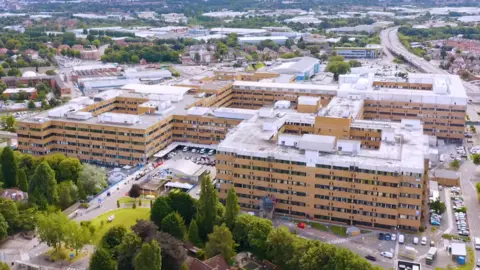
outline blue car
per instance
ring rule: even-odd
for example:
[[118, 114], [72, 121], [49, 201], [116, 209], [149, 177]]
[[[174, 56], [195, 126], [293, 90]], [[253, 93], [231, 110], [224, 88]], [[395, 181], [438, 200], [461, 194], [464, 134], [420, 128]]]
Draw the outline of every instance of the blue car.
[[386, 233], [385, 236], [385, 240], [390, 241], [391, 239], [391, 234], [390, 233]]
[[379, 233], [379, 235], [378, 239], [380, 240], [384, 240], [385, 238], [385, 237], [384, 233]]

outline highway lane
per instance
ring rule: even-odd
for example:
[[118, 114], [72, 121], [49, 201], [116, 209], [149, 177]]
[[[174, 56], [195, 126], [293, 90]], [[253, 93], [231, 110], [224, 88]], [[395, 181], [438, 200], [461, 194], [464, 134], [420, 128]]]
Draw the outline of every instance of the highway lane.
[[[381, 44], [384, 49], [384, 51], [388, 51], [387, 57], [392, 51], [396, 54], [401, 54], [406, 60], [419, 69], [423, 72], [435, 74], [451, 74], [446, 71], [434, 65], [422, 58], [408, 51], [403, 45], [400, 41], [398, 37], [398, 27], [393, 27], [383, 30], [380, 34]], [[480, 94], [480, 91], [479, 87], [475, 85], [468, 82], [463, 81], [466, 92], [468, 96], [475, 97]]]

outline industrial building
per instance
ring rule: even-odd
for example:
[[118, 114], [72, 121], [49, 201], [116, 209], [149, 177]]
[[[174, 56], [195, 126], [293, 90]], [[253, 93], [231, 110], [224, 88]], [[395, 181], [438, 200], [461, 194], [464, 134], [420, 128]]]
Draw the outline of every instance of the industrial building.
[[275, 43], [279, 45], [284, 45], [285, 43], [288, 39], [288, 37], [284, 36], [263, 36], [261, 37], [242, 37], [238, 38], [238, 43], [241, 45], [247, 44], [251, 44], [255, 45], [259, 44], [264, 41], [268, 40], [272, 40]]
[[380, 45], [376, 44], [369, 44], [365, 47], [338, 47], [334, 48], [334, 50], [337, 54], [338, 55], [342, 56], [348, 59], [368, 59], [377, 58], [381, 55], [382, 48]]
[[[282, 76], [277, 73], [240, 73], [216, 72], [211, 78], [177, 86], [130, 84], [119, 90], [109, 90], [92, 97], [77, 98], [62, 106], [18, 122], [18, 149], [25, 153], [40, 155], [58, 152], [77, 157], [85, 162], [114, 166], [144, 164], [153, 156], [173, 143], [188, 143], [217, 146], [216, 164], [219, 196], [224, 201], [230, 187], [235, 186], [241, 207], [265, 216], [274, 214], [376, 228], [418, 230], [426, 215], [424, 206], [428, 198], [429, 160], [437, 158], [436, 137], [448, 140], [462, 140], [465, 126], [466, 94], [460, 79], [454, 75], [408, 74], [408, 79], [353, 75], [340, 75], [339, 84], [319, 85], [300, 83], [275, 83], [263, 81]], [[202, 174], [195, 168], [186, 173], [197, 177]]]
[[302, 81], [310, 79], [313, 76], [320, 71], [320, 63], [318, 59], [310, 57], [299, 57], [301, 58], [296, 58], [286, 61], [278, 66], [271, 69], [272, 72], [283, 74], [288, 74], [295, 75], [297, 81]]

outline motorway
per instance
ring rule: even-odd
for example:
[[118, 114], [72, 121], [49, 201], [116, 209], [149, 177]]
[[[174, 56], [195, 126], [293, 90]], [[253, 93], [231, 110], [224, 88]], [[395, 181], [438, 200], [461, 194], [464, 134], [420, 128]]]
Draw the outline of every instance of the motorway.
[[[398, 37], [398, 27], [394, 27], [383, 30], [380, 34], [381, 44], [386, 55], [391, 57], [392, 53], [403, 56], [407, 61], [418, 69], [425, 73], [440, 74], [451, 74], [446, 71], [434, 65], [422, 58], [408, 51], [403, 45], [400, 41]], [[466, 92], [469, 97], [480, 97], [480, 91], [479, 87], [475, 85], [468, 82], [463, 81]]]
[[[462, 195], [467, 209], [467, 217], [470, 230], [470, 236], [472, 240], [471, 246], [473, 246], [473, 237], [480, 237], [480, 209], [475, 187], [476, 175], [476, 167], [470, 159], [467, 159], [461, 166], [459, 170], [460, 174], [460, 183], [462, 191]], [[398, 37], [398, 27], [393, 27], [384, 30], [380, 33], [381, 43], [387, 57], [392, 54], [401, 55], [411, 64], [421, 71], [426, 73], [439, 74], [450, 74], [446, 71], [433, 65], [424, 59], [415, 55], [407, 50], [401, 43]], [[463, 82], [468, 97], [477, 101], [477, 97], [480, 97], [480, 89], [476, 86], [468, 82]], [[476, 259], [480, 257], [480, 252], [475, 252]], [[475, 143], [479, 143], [478, 139]]]

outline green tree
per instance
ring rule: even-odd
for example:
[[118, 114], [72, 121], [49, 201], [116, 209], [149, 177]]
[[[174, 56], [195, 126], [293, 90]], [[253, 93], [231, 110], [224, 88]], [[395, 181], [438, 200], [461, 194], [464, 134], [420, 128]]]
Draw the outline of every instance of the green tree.
[[0, 240], [2, 240], [6, 238], [8, 234], [8, 230], [9, 228], [8, 224], [3, 215], [0, 214]]
[[362, 66], [361, 62], [360, 62], [357, 60], [351, 60], [347, 63], [349, 63], [350, 67], [360, 67]]
[[249, 225], [255, 220], [259, 218], [251, 215], [243, 214], [241, 214], [236, 218], [234, 228], [232, 232], [235, 242], [239, 244], [241, 248], [249, 248], [248, 235], [249, 229]]
[[97, 194], [100, 191], [107, 186], [106, 173], [104, 169], [88, 164], [83, 164], [82, 169], [79, 174], [77, 182], [81, 182], [82, 187], [86, 194], [91, 195]]
[[78, 190], [76, 186], [74, 185], [72, 181], [64, 181], [58, 185], [59, 202], [58, 200], [59, 205], [62, 210], [67, 208], [72, 205], [72, 203], [78, 200]]
[[222, 255], [229, 264], [232, 263], [233, 258], [235, 255], [235, 243], [233, 240], [232, 234], [228, 228], [223, 224], [220, 226], [215, 226], [213, 232], [208, 235], [208, 241], [205, 248], [206, 256], [209, 258], [213, 257], [217, 255]]
[[57, 251], [60, 247], [62, 242], [66, 240], [66, 234], [68, 226], [70, 221], [66, 215], [60, 212], [51, 212], [53, 213], [39, 214], [37, 217], [37, 230], [40, 241], [45, 243], [49, 246], [55, 248]]
[[78, 251], [85, 245], [89, 243], [90, 243], [91, 235], [89, 228], [89, 227], [85, 226], [81, 226], [80, 224], [74, 221], [71, 221], [67, 224], [65, 234], [66, 232], [65, 238], [66, 238], [65, 242], [67, 246], [74, 249], [76, 254], [78, 255]]
[[7, 188], [17, 187], [18, 173], [18, 166], [14, 158], [14, 154], [12, 149], [9, 147], [5, 147], [2, 152], [0, 157], [2, 174], [2, 178], [4, 182], [4, 187]]
[[257, 218], [252, 222], [248, 224], [248, 240], [249, 244], [253, 249], [255, 254], [261, 257], [265, 256], [265, 253], [267, 249], [266, 246], [267, 237], [273, 229], [272, 223], [269, 219]]
[[16, 128], [16, 120], [14, 116], [9, 114], [10, 115], [2, 116], [1, 119], [1, 123], [3, 127], [4, 130], [11, 132], [15, 132]]
[[28, 182], [26, 174], [24, 169], [20, 169], [18, 176], [18, 185], [20, 190], [26, 192], [28, 192]]
[[341, 61], [330, 61], [328, 65], [327, 66], [327, 71], [332, 73], [334, 74], [334, 78], [337, 82], [340, 74], [345, 74], [349, 72], [350, 72], [350, 66], [348, 63]]
[[76, 158], [69, 157], [64, 159], [59, 163], [57, 179], [60, 181], [68, 180], [72, 180], [75, 184], [79, 176], [80, 171], [82, 170], [82, 166], [79, 160]]
[[0, 262], [0, 270], [10, 270], [10, 268], [7, 263], [3, 262]]
[[122, 243], [118, 246], [117, 251], [118, 249], [117, 258], [117, 270], [133, 270], [135, 269], [133, 264], [134, 262], [135, 255], [140, 248], [142, 244], [141, 240], [138, 236], [133, 233], [127, 233], [123, 238]]
[[150, 220], [159, 228], [161, 228], [162, 222], [163, 219], [168, 215], [173, 212], [173, 209], [170, 207], [169, 202], [167, 197], [158, 197], [154, 202], [152, 208], [151, 207]]
[[238, 203], [238, 199], [237, 195], [233, 186], [229, 189], [227, 196], [226, 202], [225, 221], [225, 222], [227, 226], [230, 230], [233, 230], [235, 222], [235, 220], [240, 211], [240, 207]]
[[480, 154], [472, 154], [472, 160], [474, 164], [479, 165], [480, 165]]
[[16, 203], [13, 201], [9, 199], [0, 198], [0, 214], [4, 217], [8, 224], [8, 234], [10, 235], [15, 233], [20, 226], [20, 214]]
[[180, 270], [189, 270], [189, 268], [187, 262], [183, 262], [181, 265]]
[[129, 197], [137, 199], [135, 198], [137, 198], [141, 196], [141, 191], [142, 193], [140, 186], [137, 184], [133, 184], [131, 188], [128, 193]]
[[198, 227], [196, 221], [197, 220], [192, 220], [189, 227], [188, 234], [188, 240], [193, 244], [196, 246], [201, 246], [202, 244], [202, 242], [199, 236]]
[[59, 166], [61, 162], [62, 161], [66, 158], [65, 155], [64, 155], [60, 153], [56, 153], [54, 154], [50, 154], [44, 157], [43, 156], [43, 160], [41, 158], [40, 161], [48, 161], [47, 162], [49, 165], [55, 172], [57, 175], [59, 172]]
[[92, 256], [90, 260], [89, 270], [116, 270], [116, 263], [109, 252], [106, 249], [99, 247]]
[[28, 106], [28, 109], [32, 110], [36, 108], [36, 106], [33, 100], [30, 100], [28, 103], [27, 108]]
[[206, 239], [208, 234], [213, 231], [213, 227], [215, 223], [217, 213], [217, 209], [218, 199], [216, 189], [215, 189], [209, 176], [204, 176], [201, 181], [201, 185], [200, 196], [199, 200], [197, 204], [197, 224], [199, 228], [199, 235], [201, 239]]
[[288, 269], [288, 264], [293, 258], [295, 250], [294, 241], [295, 243], [295, 236], [291, 233], [287, 227], [279, 227], [275, 230], [272, 230], [267, 238], [266, 245], [266, 254], [269, 259], [278, 266], [283, 269]]
[[29, 200], [38, 206], [42, 209], [46, 209], [47, 205], [54, 205], [58, 202], [57, 184], [55, 178], [55, 172], [50, 167], [46, 161], [43, 161], [36, 169], [29, 186]]
[[460, 161], [456, 159], [454, 160], [450, 163], [450, 167], [452, 167], [454, 169], [458, 170], [460, 166]]
[[442, 214], [446, 211], [446, 207], [444, 202], [440, 201], [437, 197], [437, 200], [430, 202], [430, 209], [435, 211], [438, 214]]
[[185, 224], [190, 224], [190, 223], [196, 212], [196, 203], [194, 199], [188, 194], [182, 191], [177, 190], [169, 193], [168, 196], [168, 202], [170, 206], [174, 211], [178, 212], [185, 222]]
[[135, 270], [162, 270], [162, 260], [161, 249], [159, 245], [156, 240], [152, 240], [151, 243], [143, 243], [143, 244], [139, 253], [135, 259]]
[[116, 252], [117, 248], [122, 242], [124, 237], [127, 233], [127, 230], [122, 226], [114, 226], [108, 230], [102, 238], [100, 244], [101, 247], [107, 250], [111, 253], [114, 258], [116, 257]]
[[194, 59], [195, 63], [198, 63], [196, 64], [200, 63], [201, 59], [201, 57], [199, 53], [197, 51], [194, 55]]
[[183, 218], [177, 213], [179, 212], [172, 212], [163, 219], [161, 225], [162, 231], [168, 233], [178, 239], [182, 241], [185, 239], [186, 229], [186, 227]]
[[10, 68], [7, 73], [8, 76], [16, 77], [20, 77], [22, 75], [21, 71], [17, 68]]

